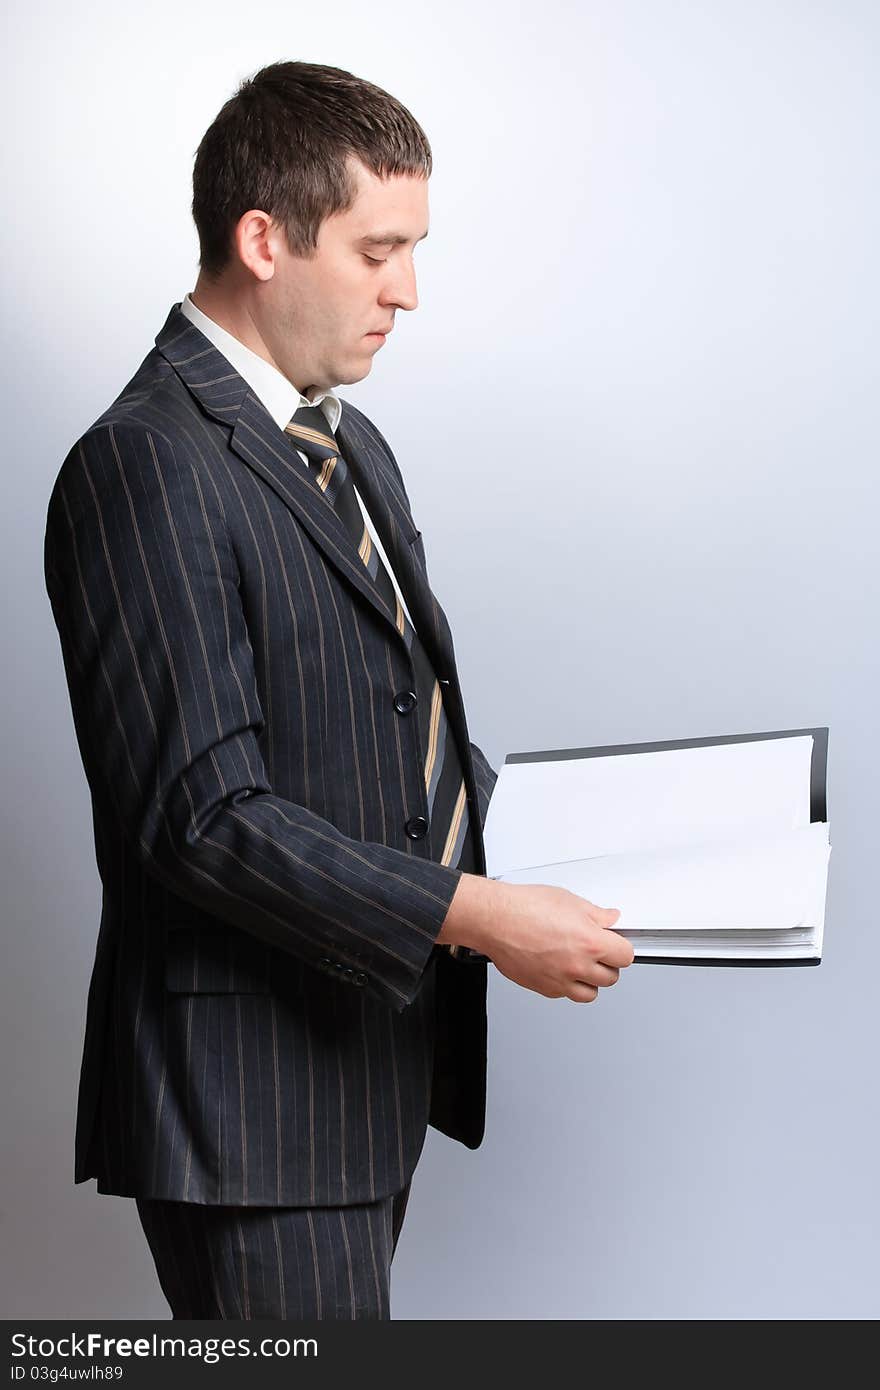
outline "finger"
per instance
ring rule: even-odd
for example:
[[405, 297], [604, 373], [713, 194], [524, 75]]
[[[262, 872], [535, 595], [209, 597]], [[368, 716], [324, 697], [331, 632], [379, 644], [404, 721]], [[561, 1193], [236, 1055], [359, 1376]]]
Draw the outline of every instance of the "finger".
[[607, 987], [616, 983], [619, 978], [619, 969], [601, 961], [595, 961], [589, 971], [589, 982], [600, 987]]
[[634, 957], [634, 950], [631, 942], [617, 931], [609, 930], [605, 934], [605, 939], [602, 944], [602, 950], [597, 959], [606, 965], [619, 968], [624, 968], [632, 964]]
[[581, 962], [577, 968], [578, 972], [576, 983], [593, 985], [597, 987], [607, 987], [614, 984], [619, 977], [619, 971], [616, 967], [610, 966], [604, 962], [591, 958]]
[[619, 909], [615, 908], [606, 908], [594, 903], [590, 899], [581, 898], [582, 906], [587, 909], [589, 916], [598, 923], [603, 926], [608, 925], [619, 917], [620, 913]]
[[598, 994], [598, 988], [590, 983], [578, 980], [572, 983], [566, 996], [570, 1000], [578, 1003], [591, 1002], [595, 1000]]

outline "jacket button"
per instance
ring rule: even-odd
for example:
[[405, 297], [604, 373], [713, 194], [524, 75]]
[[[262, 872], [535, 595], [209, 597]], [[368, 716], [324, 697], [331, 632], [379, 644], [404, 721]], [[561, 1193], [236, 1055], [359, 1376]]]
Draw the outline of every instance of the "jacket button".
[[410, 818], [405, 825], [405, 831], [408, 837], [414, 840], [420, 840], [426, 836], [428, 829], [428, 821], [423, 815], [417, 815]]
[[394, 707], [397, 713], [402, 715], [409, 714], [413, 709], [417, 702], [417, 697], [416, 693], [410, 690], [396, 692], [394, 696]]
[[358, 972], [354, 975], [352, 983], [357, 986], [363, 987], [367, 982], [368, 976], [363, 972]]

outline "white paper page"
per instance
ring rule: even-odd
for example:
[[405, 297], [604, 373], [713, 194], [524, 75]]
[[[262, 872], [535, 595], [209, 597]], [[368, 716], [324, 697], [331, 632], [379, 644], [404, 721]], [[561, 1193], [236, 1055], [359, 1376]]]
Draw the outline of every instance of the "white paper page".
[[503, 765], [491, 798], [484, 835], [489, 876], [544, 863], [732, 838], [745, 833], [789, 830], [809, 824], [812, 734], [694, 748]]
[[514, 883], [542, 883], [567, 888], [601, 907], [619, 908], [621, 915], [614, 928], [626, 937], [628, 929], [652, 932], [753, 929], [780, 931], [803, 925], [815, 911], [818, 885], [825, 879], [829, 852], [827, 823], [821, 822], [781, 833], [742, 837], [728, 844], [713, 844], [608, 856], [542, 866], [503, 875], [503, 881]]
[[[694, 959], [704, 958], [708, 961], [731, 960], [792, 960], [817, 958], [822, 955], [813, 938], [798, 931], [788, 933], [793, 944], [784, 946], [778, 944], [782, 934], [762, 933], [761, 937], [769, 943], [764, 949], [752, 940], [743, 941], [726, 933], [724, 941], [714, 938], [709, 945], [700, 935], [694, 938], [695, 944], [669, 946], [663, 937], [642, 937], [633, 942], [635, 960], [648, 956], [659, 956], [670, 961], [677, 958]], [[683, 938], [672, 938], [678, 944]]]
[[816, 944], [815, 933], [806, 928], [795, 928], [787, 931], [719, 932], [706, 934], [698, 933], [663, 934], [633, 933], [632, 942], [636, 959], [653, 955], [665, 958], [686, 957], [699, 957], [711, 959], [771, 959], [812, 958], [820, 954]]

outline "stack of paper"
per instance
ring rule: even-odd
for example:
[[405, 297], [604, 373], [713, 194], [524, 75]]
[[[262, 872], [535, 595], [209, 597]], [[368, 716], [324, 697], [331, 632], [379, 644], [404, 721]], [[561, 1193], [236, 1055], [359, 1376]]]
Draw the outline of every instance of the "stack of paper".
[[642, 960], [817, 963], [821, 959], [830, 844], [824, 794], [827, 729], [725, 737], [721, 740], [510, 755], [502, 768], [490, 804], [485, 831], [488, 874], [506, 882], [556, 885], [622, 914], [614, 928], [633, 942], [636, 957]]

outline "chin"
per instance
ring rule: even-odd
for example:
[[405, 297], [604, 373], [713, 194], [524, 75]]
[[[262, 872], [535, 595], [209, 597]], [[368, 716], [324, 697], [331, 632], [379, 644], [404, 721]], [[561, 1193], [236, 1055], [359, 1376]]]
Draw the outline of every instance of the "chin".
[[369, 375], [373, 364], [371, 356], [361, 368], [349, 367], [345, 373], [338, 374], [338, 384], [343, 385], [350, 385], [362, 380]]

